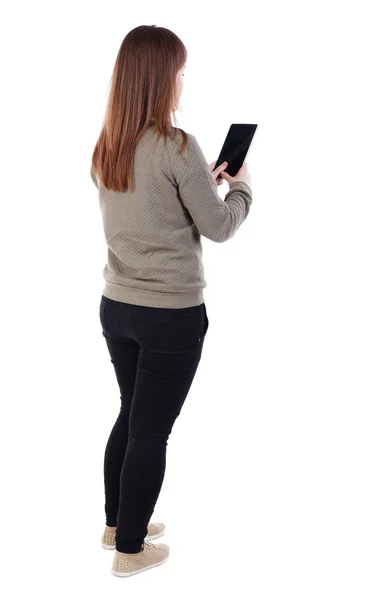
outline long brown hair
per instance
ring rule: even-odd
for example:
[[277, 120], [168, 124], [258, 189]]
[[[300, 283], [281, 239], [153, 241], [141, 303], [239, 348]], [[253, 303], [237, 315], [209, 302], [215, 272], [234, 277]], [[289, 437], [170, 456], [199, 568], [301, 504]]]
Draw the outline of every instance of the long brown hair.
[[[105, 188], [115, 191], [125, 191], [129, 188], [134, 189], [133, 167], [136, 144], [148, 128], [153, 126], [157, 134], [164, 136], [166, 145], [167, 136], [174, 139], [177, 130], [172, 125], [171, 114], [177, 127], [176, 116], [174, 111], [176, 99], [176, 79], [179, 71], [187, 62], [187, 51], [185, 46], [176, 34], [166, 28], [153, 25], [142, 25], [131, 30], [122, 41], [115, 63], [111, 79], [107, 106], [102, 128], [92, 156], [92, 167]], [[180, 153], [186, 148], [188, 139], [186, 132], [179, 128], [183, 137]]]

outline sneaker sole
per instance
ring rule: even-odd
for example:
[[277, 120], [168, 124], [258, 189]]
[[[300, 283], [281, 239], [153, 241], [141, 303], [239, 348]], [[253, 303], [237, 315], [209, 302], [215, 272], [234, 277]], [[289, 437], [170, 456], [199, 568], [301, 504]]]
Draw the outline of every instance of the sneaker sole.
[[160, 565], [167, 561], [170, 555], [166, 555], [168, 556], [163, 560], [159, 562], [137, 570], [125, 573], [115, 571], [112, 567], [111, 572], [111, 573], [116, 576], [123, 577], [131, 576], [143, 571], [147, 570], [149, 569]]
[[[166, 530], [164, 527], [163, 531], [158, 534], [150, 535], [152, 536], [147, 535], [145, 538], [145, 541], [150, 541], [154, 539], [156, 539], [164, 535]], [[109, 550], [113, 550], [116, 548], [115, 545], [108, 545], [101, 543], [102, 547]]]

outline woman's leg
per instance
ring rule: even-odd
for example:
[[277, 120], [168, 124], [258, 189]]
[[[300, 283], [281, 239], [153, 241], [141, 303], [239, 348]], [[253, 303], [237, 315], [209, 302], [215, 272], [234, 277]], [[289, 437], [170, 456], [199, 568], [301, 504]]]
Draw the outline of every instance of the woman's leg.
[[116, 526], [119, 502], [120, 474], [127, 446], [129, 427], [129, 419], [133, 394], [134, 390], [139, 347], [133, 340], [128, 339], [114, 344], [109, 340], [106, 341], [110, 349], [111, 361], [113, 363], [120, 392], [121, 405], [119, 414], [108, 439], [105, 451], [104, 460], [104, 481], [106, 525], [111, 526]]
[[167, 441], [175, 421], [180, 412], [193, 380], [200, 358], [202, 342], [195, 349], [180, 353], [159, 353], [141, 349], [140, 348], [135, 389], [132, 404], [129, 425], [129, 437], [121, 474], [120, 487], [120, 499], [116, 535], [116, 548], [119, 552], [132, 553], [139, 552], [147, 532], [147, 527], [161, 489], [165, 471]]

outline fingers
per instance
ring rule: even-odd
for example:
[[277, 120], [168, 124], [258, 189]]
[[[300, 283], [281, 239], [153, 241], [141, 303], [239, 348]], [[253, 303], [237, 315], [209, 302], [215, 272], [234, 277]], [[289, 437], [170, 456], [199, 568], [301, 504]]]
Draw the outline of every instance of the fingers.
[[226, 161], [220, 165], [218, 166], [216, 170], [214, 170], [215, 165], [217, 161], [213, 161], [209, 166], [212, 172], [213, 170], [215, 174], [218, 174], [226, 168], [228, 164], [228, 162]]
[[223, 171], [225, 170], [228, 164], [226, 161], [220, 165], [219, 166], [215, 171], [216, 174], [217, 172], [217, 176]]

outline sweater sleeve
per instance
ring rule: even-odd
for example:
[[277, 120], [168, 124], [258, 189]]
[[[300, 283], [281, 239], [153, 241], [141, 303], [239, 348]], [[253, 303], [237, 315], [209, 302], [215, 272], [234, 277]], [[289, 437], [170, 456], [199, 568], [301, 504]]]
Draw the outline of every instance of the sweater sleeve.
[[189, 212], [201, 235], [215, 242], [223, 242], [231, 238], [248, 215], [252, 200], [252, 191], [250, 186], [242, 181], [233, 182], [230, 186], [224, 200], [218, 195], [217, 184], [211, 174], [209, 166], [197, 140], [194, 135], [188, 133], [188, 145], [182, 154], [177, 147], [172, 155], [172, 167], [173, 175], [178, 187], [180, 199]]

